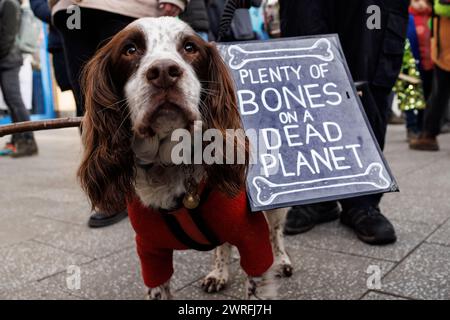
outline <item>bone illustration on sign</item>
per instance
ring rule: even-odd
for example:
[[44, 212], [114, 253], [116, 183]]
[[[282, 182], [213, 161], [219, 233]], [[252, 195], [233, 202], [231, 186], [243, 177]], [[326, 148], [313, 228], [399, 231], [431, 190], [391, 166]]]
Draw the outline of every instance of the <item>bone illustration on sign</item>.
[[326, 62], [334, 61], [334, 54], [331, 48], [331, 42], [327, 39], [323, 38], [316, 41], [311, 47], [305, 48], [298, 48], [274, 49], [264, 50], [248, 51], [242, 48], [238, 45], [231, 45], [228, 49], [228, 53], [230, 57], [229, 65], [233, 70], [237, 70], [243, 67], [248, 63], [253, 61], [270, 60], [275, 60], [299, 58], [316, 58]]
[[277, 197], [288, 194], [297, 193], [314, 190], [332, 188], [349, 186], [354, 185], [370, 185], [378, 189], [384, 189], [389, 187], [390, 183], [384, 175], [382, 163], [372, 163], [367, 168], [364, 173], [359, 174], [306, 181], [295, 182], [291, 183], [277, 184], [272, 182], [265, 178], [260, 176], [254, 177], [253, 184], [257, 191], [257, 200], [262, 205], [270, 205]]

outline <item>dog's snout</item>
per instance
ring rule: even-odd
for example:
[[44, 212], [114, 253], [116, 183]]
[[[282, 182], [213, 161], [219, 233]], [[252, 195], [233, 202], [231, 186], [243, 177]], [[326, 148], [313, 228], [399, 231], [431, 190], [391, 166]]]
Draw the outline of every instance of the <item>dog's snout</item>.
[[181, 67], [173, 60], [165, 59], [156, 62], [151, 66], [147, 72], [146, 76], [149, 82], [153, 85], [158, 88], [165, 89], [169, 88], [175, 85], [182, 75], [183, 71]]

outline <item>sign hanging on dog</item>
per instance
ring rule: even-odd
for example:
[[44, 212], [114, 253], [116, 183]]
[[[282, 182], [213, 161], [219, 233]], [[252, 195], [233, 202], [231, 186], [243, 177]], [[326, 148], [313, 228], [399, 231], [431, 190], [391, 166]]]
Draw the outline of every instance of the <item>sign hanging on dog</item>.
[[238, 104], [246, 133], [250, 141], [252, 150], [251, 163], [247, 180], [247, 190], [252, 210], [257, 211], [346, 198], [370, 194], [398, 191], [397, 185], [374, 137], [353, 83], [337, 35], [320, 37], [294, 38], [269, 41], [244, 42], [219, 45], [219, 49], [234, 78], [237, 89]]

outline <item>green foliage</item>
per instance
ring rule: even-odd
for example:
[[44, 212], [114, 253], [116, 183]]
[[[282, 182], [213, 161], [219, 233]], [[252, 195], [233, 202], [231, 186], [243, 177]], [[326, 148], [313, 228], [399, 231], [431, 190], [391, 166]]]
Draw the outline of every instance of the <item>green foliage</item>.
[[416, 61], [412, 53], [409, 41], [406, 41], [404, 57], [403, 58], [403, 65], [400, 73], [407, 76], [405, 77], [400, 77], [397, 81], [394, 87], [394, 92], [397, 93], [399, 101], [399, 106], [402, 111], [421, 109], [425, 109], [426, 105], [423, 92], [422, 84], [420, 80], [420, 73], [417, 67]]

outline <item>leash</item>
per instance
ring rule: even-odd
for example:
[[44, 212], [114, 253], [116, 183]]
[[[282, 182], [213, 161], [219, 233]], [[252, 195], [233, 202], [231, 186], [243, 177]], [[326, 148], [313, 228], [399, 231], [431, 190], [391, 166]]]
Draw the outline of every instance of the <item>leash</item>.
[[176, 239], [187, 247], [199, 251], [211, 251], [222, 244], [220, 241], [207, 225], [201, 213], [200, 208], [208, 199], [210, 192], [212, 191], [210, 187], [205, 185], [202, 194], [201, 199], [197, 207], [191, 209], [189, 208], [184, 208], [189, 216], [199, 232], [208, 242], [207, 244], [201, 243], [198, 242], [185, 231], [182, 226], [173, 213], [181, 209], [177, 209], [172, 211], [161, 209], [158, 210], [162, 215], [162, 217], [169, 229]]
[[33, 121], [29, 121], [21, 122], [5, 125], [0, 126], [0, 137], [6, 136], [6, 135], [25, 132], [46, 130], [73, 127], [80, 127], [83, 119], [83, 117], [69, 117], [67, 118], [53, 119], [49, 120]]

